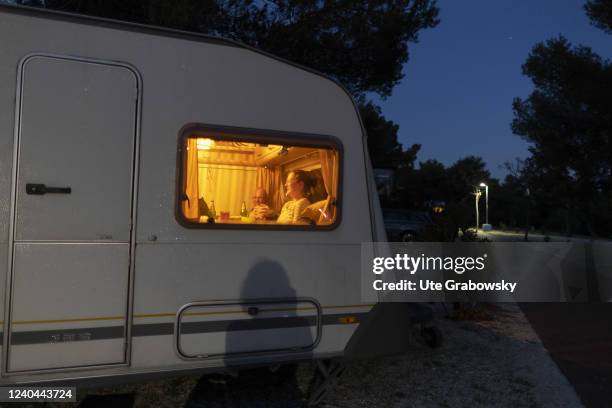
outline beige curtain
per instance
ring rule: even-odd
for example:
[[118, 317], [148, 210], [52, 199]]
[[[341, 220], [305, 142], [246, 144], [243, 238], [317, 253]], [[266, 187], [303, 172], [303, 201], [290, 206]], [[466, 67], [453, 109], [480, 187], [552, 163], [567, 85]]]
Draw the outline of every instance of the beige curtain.
[[265, 189], [268, 196], [268, 205], [279, 213], [285, 200], [284, 196], [283, 179], [279, 168], [267, 168], [261, 167], [257, 169], [256, 187]]
[[256, 184], [256, 188], [263, 188], [268, 196], [269, 198], [271, 193], [272, 179], [273, 176], [271, 171], [267, 168], [261, 167], [257, 167]]
[[184, 189], [184, 193], [182, 205], [183, 216], [188, 219], [197, 220], [199, 219], [198, 203], [199, 194], [198, 169], [198, 163], [197, 138], [187, 138], [185, 159], [183, 164], [184, 168], [184, 178], [185, 182]]
[[334, 222], [336, 214], [336, 204], [338, 184], [339, 164], [339, 159], [337, 151], [326, 149], [320, 149], [319, 151], [321, 162], [321, 171], [326, 191], [328, 195], [326, 204], [323, 211], [329, 216], [326, 219], [322, 214], [319, 220], [318, 224], [328, 224]]
[[244, 201], [248, 209], [250, 209], [251, 201], [256, 185], [256, 173], [255, 168], [240, 166], [232, 166], [210, 165], [202, 164], [200, 167], [200, 183], [199, 187], [201, 195], [210, 207], [211, 200], [215, 202], [215, 208], [217, 213], [228, 211], [232, 217], [240, 214], [241, 205]]
[[281, 210], [284, 204], [287, 200], [286, 199], [284, 185], [284, 181], [282, 178], [282, 173], [280, 168], [276, 168], [271, 172], [273, 173], [272, 184], [273, 193], [271, 197], [271, 205], [274, 210], [280, 213]]

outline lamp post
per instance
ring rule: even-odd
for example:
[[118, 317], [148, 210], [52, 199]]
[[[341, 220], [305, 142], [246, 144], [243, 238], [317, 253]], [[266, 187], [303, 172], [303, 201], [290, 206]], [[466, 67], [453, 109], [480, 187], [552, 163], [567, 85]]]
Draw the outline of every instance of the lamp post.
[[476, 222], [475, 231], [476, 229], [476, 234], [478, 234], [479, 227], [479, 200], [482, 193], [479, 188], [474, 187], [474, 192], [471, 194], [473, 194], [475, 198], [475, 204]]
[[527, 187], [525, 193], [526, 198], [527, 202], [526, 221], [524, 237], [524, 241], [528, 241], [528, 236], [530, 225], [530, 191], [529, 187]]
[[488, 185], [483, 182], [481, 182], [480, 185], [480, 187], [485, 187], [485, 224], [489, 224], [489, 220], [488, 215], [489, 215], [488, 196]]

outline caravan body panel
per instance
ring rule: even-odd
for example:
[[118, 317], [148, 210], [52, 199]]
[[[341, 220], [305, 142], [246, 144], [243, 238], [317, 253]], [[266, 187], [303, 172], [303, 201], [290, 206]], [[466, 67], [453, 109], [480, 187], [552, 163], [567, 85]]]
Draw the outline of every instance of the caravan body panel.
[[[7, 372], [119, 363], [126, 362], [126, 330], [130, 255], [133, 161], [136, 125], [137, 79], [132, 72], [124, 67], [78, 60], [45, 56], [30, 56], [21, 61], [18, 74], [19, 80], [16, 133], [17, 150], [12, 230], [9, 234], [9, 250], [12, 245], [12, 269]], [[98, 316], [113, 317], [115, 338], [98, 338], [86, 320]], [[65, 347], [66, 342], [79, 344], [84, 349]], [[82, 346], [93, 338], [87, 349]]]
[[[98, 265], [87, 270], [92, 279], [101, 279], [100, 288], [113, 292], [99, 309], [94, 309], [99, 293], [93, 294], [89, 304], [77, 278], [75, 282], [75, 304], [88, 303], [75, 309], [55, 307], [50, 297], [44, 299], [50, 314], [29, 326], [29, 331], [88, 329], [93, 333], [112, 333], [110, 341], [126, 341], [124, 366], [82, 367], [89, 364], [105, 364], [122, 361], [117, 348], [98, 361], [84, 359], [68, 363], [77, 369], [33, 374], [5, 373], [4, 382], [24, 382], [137, 374], [193, 369], [223, 369], [228, 366], [340, 356], [361, 319], [372, 307], [360, 301], [360, 243], [373, 241], [371, 202], [375, 198], [366, 164], [367, 156], [361, 124], [353, 101], [339, 85], [320, 75], [232, 42], [165, 31], [39, 12], [0, 8], [0, 37], [20, 39], [0, 47], [0, 192], [0, 261], [10, 245], [11, 198], [6, 192], [24, 190], [18, 177], [16, 186], [10, 175], [13, 167], [18, 66], [28, 56], [43, 55], [130, 67], [140, 79], [140, 104], [106, 104], [96, 112], [114, 117], [95, 126], [102, 152], [117, 141], [120, 155], [109, 160], [103, 171], [123, 195], [106, 208], [104, 195], [92, 190], [89, 211], [74, 212], [74, 238], [59, 235], [54, 239], [118, 241], [100, 244], [100, 248], [113, 248], [114, 254], [92, 251], [89, 258]], [[341, 222], [332, 230], [190, 229], [177, 222], [176, 213], [179, 134], [182, 128], [191, 123], [286, 133], [297, 140], [317, 134], [337, 139], [342, 146]], [[273, 298], [314, 298], [322, 307], [323, 320], [321, 339], [313, 350], [288, 350], [244, 356], [217, 356], [186, 361], [179, 356], [173, 343], [176, 315], [182, 307], [193, 302]], [[0, 286], [6, 281], [20, 291], [0, 287], [7, 296], [4, 305], [24, 295], [29, 279], [18, 280], [19, 271], [11, 272], [9, 259], [0, 264]], [[105, 80], [121, 97], [134, 99], [133, 76], [120, 70], [106, 73], [117, 78]], [[283, 282], [248, 279], [271, 265], [283, 276]], [[62, 260], [68, 280], [80, 267], [77, 259], [67, 255]], [[133, 116], [139, 116], [136, 134], [120, 136], [109, 125], [127, 129]], [[135, 198], [131, 233], [134, 238], [132, 248], [124, 222], [129, 221], [126, 203]], [[23, 263], [24, 274], [49, 274], [58, 272]], [[216, 332], [215, 348], [228, 346], [228, 332]], [[97, 156], [89, 170], [86, 163], [79, 182], [86, 182], [97, 163]], [[67, 341], [77, 349], [99, 340]], [[227, 320], [244, 320], [244, 310], [238, 308]], [[128, 335], [110, 328], [121, 326], [126, 315]], [[128, 156], [138, 159], [132, 171], [125, 166]], [[79, 221], [99, 214], [100, 218], [88, 226]], [[207, 348], [194, 342], [189, 346], [195, 354]], [[41, 369], [27, 364], [12, 367], [4, 362], [5, 368]], [[110, 256], [124, 266], [114, 266], [104, 260]], [[53, 231], [53, 219], [40, 231]], [[65, 363], [51, 362], [48, 367], [66, 367]], [[125, 192], [130, 185], [136, 186], [131, 196]], [[74, 137], [81, 129], [66, 129]], [[30, 307], [17, 302], [19, 311]], [[17, 222], [16, 231], [27, 229]], [[205, 322], [192, 316], [191, 323]], [[346, 314], [355, 320], [339, 319]], [[14, 356], [4, 350], [5, 359]], [[76, 327], [72, 319], [81, 319]]]

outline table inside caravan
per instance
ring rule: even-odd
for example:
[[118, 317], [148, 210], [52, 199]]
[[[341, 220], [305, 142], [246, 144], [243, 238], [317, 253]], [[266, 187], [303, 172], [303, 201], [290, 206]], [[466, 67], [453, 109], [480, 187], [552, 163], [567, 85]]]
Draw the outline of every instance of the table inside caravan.
[[[276, 220], [257, 220], [250, 218], [234, 216], [230, 216], [229, 218], [225, 219], [220, 219], [220, 217], [215, 218], [215, 224], [219, 224], [226, 225], [228, 224], [233, 225], [310, 225], [307, 223], [279, 224]], [[200, 223], [207, 223], [209, 217], [205, 216], [200, 216]]]

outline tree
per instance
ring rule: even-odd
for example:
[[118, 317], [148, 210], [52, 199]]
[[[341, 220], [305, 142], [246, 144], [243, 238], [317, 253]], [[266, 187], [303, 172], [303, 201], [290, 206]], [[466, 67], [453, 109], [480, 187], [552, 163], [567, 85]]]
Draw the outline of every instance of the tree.
[[459, 202], [466, 199], [481, 182], [487, 183], [491, 177], [489, 172], [486, 168], [486, 165], [481, 157], [473, 156], [469, 156], [455, 162], [448, 170], [447, 174], [449, 185], [449, 200]]
[[482, 158], [475, 156], [468, 156], [459, 160], [447, 169], [448, 189], [447, 195], [448, 197], [448, 210], [458, 227], [465, 231], [466, 229], [474, 226], [474, 191], [478, 189], [481, 181], [491, 185], [491, 177]]
[[45, 0], [0, 0], [0, 4], [5, 3], [3, 4], [19, 5], [35, 7], [45, 7]]
[[357, 99], [364, 101], [366, 92], [374, 92], [384, 97], [390, 95], [393, 88], [403, 77], [402, 66], [409, 60], [408, 43], [418, 41], [418, 31], [438, 25], [438, 9], [434, 0], [344, 0], [328, 1], [306, 0], [269, 0], [265, 1], [243, 0], [143, 0], [47, 0], [47, 7], [62, 10], [205, 33], [235, 39], [302, 65], [314, 68], [335, 78], [346, 86]]
[[528, 174], [526, 171], [525, 160], [516, 159], [514, 163], [509, 162], [505, 164], [506, 169], [508, 173], [502, 183], [494, 188], [494, 193], [491, 197], [491, 208], [495, 209], [492, 213], [491, 221], [495, 225], [502, 229], [510, 228], [517, 229], [525, 226], [528, 216], [531, 197], [531, 191], [527, 196], [527, 190], [531, 184], [528, 182]]
[[612, 1], [608, 0], [590, 0], [584, 5], [585, 10], [593, 25], [603, 30], [607, 33], [612, 35]]
[[446, 167], [440, 162], [434, 159], [430, 159], [419, 163], [418, 177], [418, 181], [414, 184], [415, 190], [421, 193], [421, 201], [424, 202], [435, 200], [440, 200], [447, 201], [450, 199], [449, 194], [449, 181]]
[[399, 183], [406, 188], [402, 196], [402, 203], [411, 207], [424, 207], [427, 202], [434, 201], [444, 201], [448, 204], [457, 204], [465, 202], [473, 198], [471, 194], [481, 182], [497, 185], [497, 181], [491, 178], [482, 157], [469, 156], [459, 160], [447, 168], [437, 160], [429, 160], [419, 163], [419, 169], [410, 168], [405, 172], [398, 170]]
[[514, 133], [524, 138], [530, 145], [532, 176], [532, 182], [537, 182], [553, 201], [577, 210], [576, 215], [582, 219], [590, 233], [594, 233], [595, 208], [593, 204], [602, 199], [606, 201], [610, 196], [612, 184], [612, 111], [612, 66], [609, 61], [603, 60], [588, 47], [581, 46], [573, 47], [563, 36], [535, 45], [522, 67], [523, 73], [533, 81], [535, 88], [527, 99], [516, 98], [513, 102], [514, 119], [511, 126]]
[[398, 141], [397, 136], [399, 126], [393, 122], [388, 120], [383, 116], [379, 107], [370, 102], [361, 106], [360, 110], [364, 126], [367, 130], [368, 138], [368, 148], [373, 167], [400, 169], [404, 168], [413, 169], [417, 154], [421, 146], [417, 144], [411, 146], [408, 150], [404, 150], [402, 146]]

